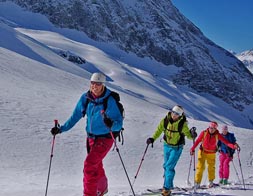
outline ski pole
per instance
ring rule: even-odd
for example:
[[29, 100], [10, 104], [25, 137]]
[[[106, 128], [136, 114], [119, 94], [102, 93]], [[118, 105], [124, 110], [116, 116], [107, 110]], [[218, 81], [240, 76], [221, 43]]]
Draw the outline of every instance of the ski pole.
[[140, 163], [138, 169], [134, 178], [134, 180], [132, 184], [132, 186], [133, 186], [135, 182], [139, 172], [142, 164], [144, 160], [144, 158], [146, 154], [147, 150], [149, 146], [149, 145], [148, 143], [146, 147], [143, 155]]
[[[52, 143], [51, 150], [50, 160], [48, 174], [46, 188], [45, 196], [47, 196], [48, 187], [50, 174], [51, 169], [51, 165], [53, 156], [54, 145], [55, 141], [55, 135], [53, 135]], [[55, 127], [59, 126], [58, 125], [58, 120], [54, 120], [55, 124]]]
[[133, 196], [135, 196], [135, 193], [132, 185], [130, 181], [130, 178], [129, 177], [125, 166], [123, 160], [119, 151], [119, 149], [117, 145], [116, 141], [113, 135], [112, 131], [110, 131], [111, 136], [114, 142], [115, 147], [118, 154], [124, 170], [130, 186], [133, 194]]
[[191, 156], [189, 168], [188, 173], [187, 181], [187, 185], [190, 186], [191, 184], [189, 179], [190, 177], [190, 172], [192, 164], [192, 160], [193, 158], [192, 157], [194, 156]]
[[[196, 192], [196, 188], [195, 184], [196, 186], [195, 179], [195, 168], [196, 170], [195, 161], [195, 150], [193, 153], [193, 160], [194, 158], [193, 163], [193, 169], [194, 173], [193, 178], [194, 182], [193, 180], [194, 184], [194, 192]], [[192, 127], [190, 130], [192, 134], [193, 132], [196, 133], [196, 127]], [[197, 137], [193, 137], [193, 147], [195, 143], [195, 138]], [[189, 182], [190, 169], [189, 167], [188, 181]], [[192, 159], [191, 157], [191, 161], [192, 163]], [[191, 164], [190, 162], [190, 166], [191, 168]]]
[[[195, 159], [195, 150], [193, 156], [194, 157], [193, 160], [194, 158], [193, 165], [193, 169], [194, 173], [193, 177], [194, 183], [194, 193], [196, 193], [196, 188], [195, 175], [196, 166]], [[193, 140], [193, 146], [195, 143], [195, 137]]]
[[240, 183], [241, 183], [239, 176], [239, 175], [235, 166], [233, 159], [232, 158], [232, 163], [237, 176], [239, 184]]
[[241, 162], [239, 154], [240, 150], [240, 148], [238, 148], [237, 153], [238, 153], [238, 157], [239, 165], [242, 177], [243, 184], [244, 188], [244, 190], [246, 190], [245, 185], [243, 174], [242, 169]]
[[[130, 186], [133, 194], [133, 196], [135, 196], [135, 193], [132, 185], [130, 181], [130, 178], [129, 177], [125, 166], [123, 160], [119, 151], [119, 149], [117, 145], [116, 141], [112, 132], [112, 130], [110, 130], [110, 134], [113, 140], [114, 144], [115, 147], [118, 154], [124, 170]], [[109, 117], [106, 116], [106, 115], [104, 110], [102, 110], [101, 113], [104, 119]]]

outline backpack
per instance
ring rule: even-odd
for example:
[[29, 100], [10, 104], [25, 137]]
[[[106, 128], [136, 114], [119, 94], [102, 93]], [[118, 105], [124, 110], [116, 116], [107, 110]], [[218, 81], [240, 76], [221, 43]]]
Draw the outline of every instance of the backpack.
[[[106, 111], [109, 97], [112, 96], [116, 102], [117, 106], [119, 110], [123, 120], [124, 120], [125, 116], [125, 110], [123, 105], [120, 101], [120, 97], [119, 93], [115, 92], [116, 91], [111, 91], [109, 95], [105, 98], [103, 100], [103, 105], [104, 111]], [[122, 138], [122, 146], [124, 141], [124, 140], [122, 131], [124, 130], [123, 126], [119, 132], [121, 133], [115, 133], [114, 135], [115, 139], [117, 136], [119, 139], [120, 142], [121, 140], [121, 136]], [[84, 104], [83, 117], [84, 117], [86, 113], [86, 110], [88, 105], [91, 100], [88, 97], [86, 100], [85, 106]], [[91, 92], [89, 91], [86, 93], [88, 94]]]
[[[183, 133], [182, 132], [183, 125], [187, 120], [186, 121], [186, 116], [183, 114], [182, 120], [181, 118], [178, 124], [178, 131], [174, 131], [170, 130], [172, 132], [179, 132], [180, 136], [180, 137], [179, 141], [174, 145], [177, 146], [183, 144], [185, 144], [185, 138]], [[167, 130], [167, 125], [168, 127], [169, 120], [168, 115], [171, 113], [169, 113], [165, 116], [164, 121], [164, 132]], [[164, 133], [164, 135], [163, 139], [166, 141], [167, 141], [166, 134]]]
[[115, 100], [121, 115], [124, 121], [125, 113], [125, 111], [123, 105], [120, 101], [120, 97], [119, 93], [115, 92], [116, 91], [111, 91], [111, 93], [105, 98], [103, 102], [104, 108], [104, 109], [106, 112], [108, 100], [111, 95]]

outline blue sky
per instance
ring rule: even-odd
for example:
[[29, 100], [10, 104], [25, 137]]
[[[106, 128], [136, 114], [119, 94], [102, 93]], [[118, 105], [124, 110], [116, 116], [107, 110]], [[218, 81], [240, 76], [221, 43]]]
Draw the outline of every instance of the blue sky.
[[172, 0], [172, 3], [179, 9], [181, 13], [193, 22], [206, 36], [217, 44], [226, 49], [231, 50], [238, 53], [243, 51], [248, 50], [253, 48], [253, 0], [193, 0], [189, 1], [181, 0]]

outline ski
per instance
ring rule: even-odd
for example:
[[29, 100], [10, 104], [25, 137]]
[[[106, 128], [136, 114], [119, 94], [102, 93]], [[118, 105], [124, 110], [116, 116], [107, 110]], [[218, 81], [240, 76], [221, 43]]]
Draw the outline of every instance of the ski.
[[[144, 196], [146, 195], [149, 196], [147, 195], [154, 196], [159, 196], [163, 195], [160, 193], [162, 193], [162, 189], [148, 189], [146, 190], [147, 192], [140, 194]], [[187, 192], [189, 191], [185, 188], [182, 188], [176, 187], [172, 190], [171, 194], [174, 195], [188, 195], [191, 194]]]
[[148, 192], [153, 193], [161, 193], [162, 191], [161, 187], [160, 189], [147, 189]]
[[[171, 194], [174, 195], [189, 195], [193, 194], [194, 189], [194, 185], [193, 187], [174, 187], [174, 190], [173, 188]], [[161, 196], [162, 190], [163, 189], [160, 188], [156, 189], [146, 189], [146, 191], [145, 192], [140, 194], [141, 195], [146, 196], [144, 195], [149, 196], [147, 195], [152, 196]], [[218, 187], [222, 187], [218, 184], [214, 183], [212, 187], [210, 187], [207, 185], [202, 185], [197, 189], [195, 190], [199, 190], [212, 189]]]
[[[196, 190], [201, 189], [210, 189], [218, 187], [220, 187], [220, 185], [215, 183], [214, 182], [213, 186], [209, 187], [208, 185], [201, 185], [200, 187], [196, 188]], [[194, 186], [190, 188], [184, 188], [190, 190], [194, 190]]]

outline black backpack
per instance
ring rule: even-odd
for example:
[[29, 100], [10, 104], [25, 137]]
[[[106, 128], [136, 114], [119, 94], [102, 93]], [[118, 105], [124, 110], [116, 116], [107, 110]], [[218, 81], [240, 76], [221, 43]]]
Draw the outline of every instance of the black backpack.
[[104, 108], [104, 109], [106, 112], [108, 100], [111, 95], [115, 100], [121, 115], [124, 121], [125, 113], [125, 111], [123, 105], [120, 101], [120, 96], [117, 92], [113, 91], [111, 91], [111, 93], [105, 98], [103, 102]]
[[[180, 135], [180, 138], [176, 145], [176, 146], [178, 145], [185, 144], [185, 137], [183, 133], [182, 132], [183, 125], [187, 120], [186, 121], [186, 117], [183, 113], [182, 119], [180, 119], [180, 121], [178, 125], [178, 131]], [[171, 114], [169, 112], [168, 115], [165, 116], [164, 121], [164, 133], [167, 129], [167, 126], [169, 122], [169, 118], [167, 117]], [[166, 142], [167, 140], [165, 133], [164, 134], [163, 140], [164, 139]]]

